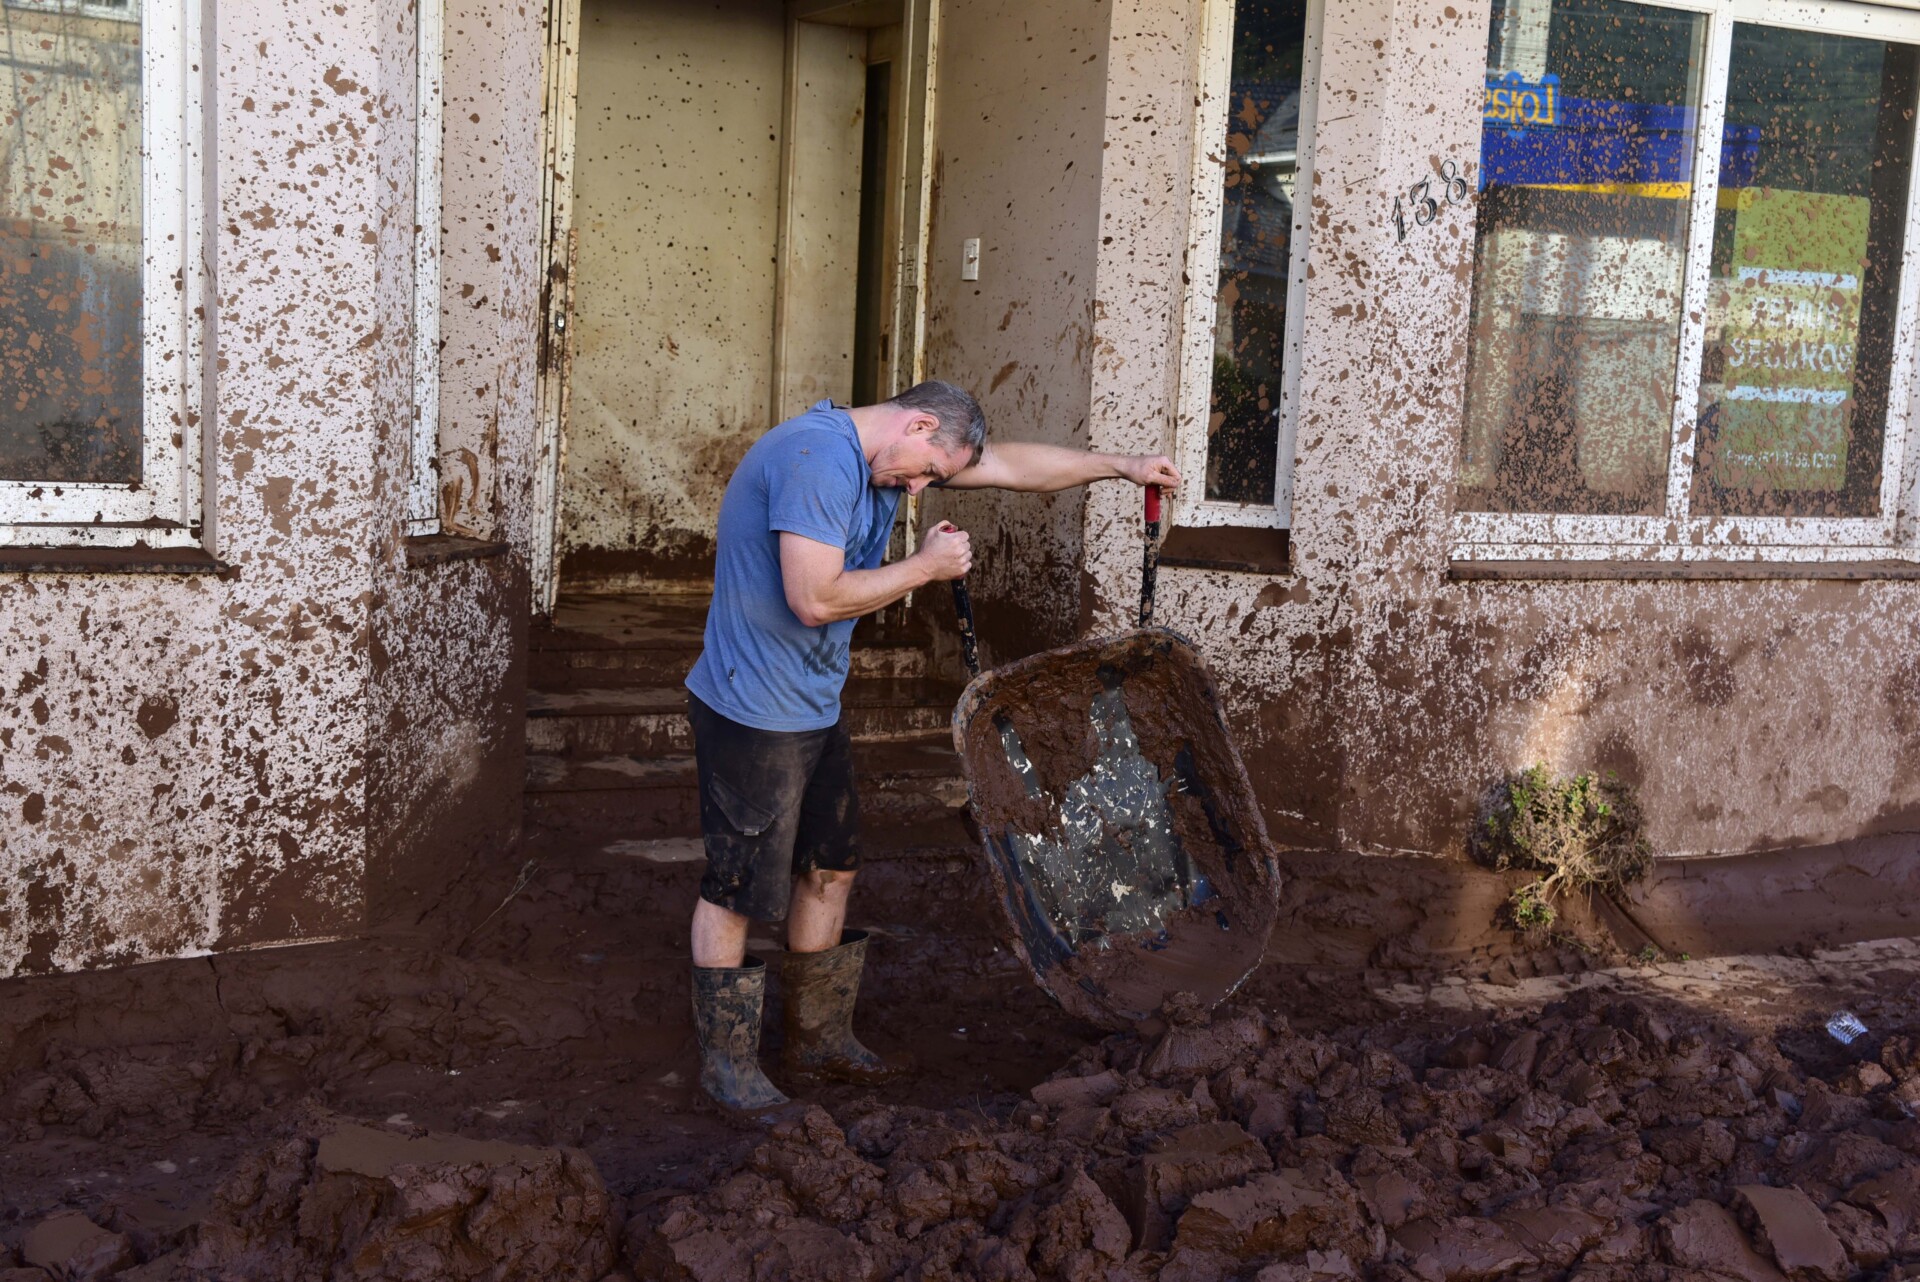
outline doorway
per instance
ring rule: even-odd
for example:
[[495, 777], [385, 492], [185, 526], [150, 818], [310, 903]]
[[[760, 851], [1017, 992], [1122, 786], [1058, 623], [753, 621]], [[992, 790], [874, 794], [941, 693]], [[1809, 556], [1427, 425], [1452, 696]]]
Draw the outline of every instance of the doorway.
[[535, 611], [549, 614], [559, 592], [705, 590], [710, 581], [715, 515], [733, 465], [766, 428], [822, 399], [856, 403], [882, 399], [919, 378], [933, 31], [931, 0], [556, 0], [549, 42], [548, 280], [534, 571]]

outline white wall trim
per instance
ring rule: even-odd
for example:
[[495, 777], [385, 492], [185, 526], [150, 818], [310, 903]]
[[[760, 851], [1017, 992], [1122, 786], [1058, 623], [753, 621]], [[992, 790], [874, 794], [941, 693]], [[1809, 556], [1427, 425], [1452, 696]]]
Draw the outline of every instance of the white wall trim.
[[410, 424], [406, 532], [410, 537], [440, 532], [439, 467], [442, 175], [444, 95], [444, 0], [418, 0], [416, 11], [416, 134], [413, 255], [414, 270], [412, 368], [412, 419]]
[[[1749, 23], [1920, 44], [1920, 16], [1910, 10], [1829, 0], [1639, 0], [1644, 3], [1706, 15], [1699, 118], [1676, 364], [1664, 511], [1659, 517], [1463, 511], [1453, 514], [1451, 558], [1455, 560], [1570, 560], [1593, 559], [1828, 561], [1871, 559], [1920, 560], [1915, 509], [1920, 503], [1920, 454], [1911, 425], [1915, 408], [1914, 365], [1920, 352], [1920, 129], [1916, 133], [1909, 172], [1908, 204], [1882, 449], [1880, 514], [1873, 517], [1698, 516], [1692, 512], [1700, 372], [1704, 353], [1720, 157], [1734, 24]], [[1463, 405], [1468, 392], [1464, 368], [1460, 388]]]
[[1200, 29], [1195, 66], [1195, 104], [1185, 289], [1179, 320], [1176, 408], [1176, 459], [1188, 481], [1176, 502], [1179, 525], [1288, 528], [1290, 520], [1313, 192], [1313, 154], [1318, 112], [1320, 62], [1325, 15], [1325, 0], [1308, 0], [1304, 34], [1293, 214], [1277, 442], [1276, 491], [1272, 505], [1221, 502], [1205, 499], [1218, 279], [1224, 203], [1223, 183], [1234, 35], [1234, 0], [1201, 0]]
[[[200, 542], [203, 375], [202, 317], [210, 315], [202, 230], [206, 196], [202, 130], [201, 0], [145, 0], [132, 10], [140, 16], [142, 127], [142, 482], [138, 485], [0, 479], [0, 546], [197, 546]], [[84, 10], [74, 5], [22, 5], [78, 13]]]

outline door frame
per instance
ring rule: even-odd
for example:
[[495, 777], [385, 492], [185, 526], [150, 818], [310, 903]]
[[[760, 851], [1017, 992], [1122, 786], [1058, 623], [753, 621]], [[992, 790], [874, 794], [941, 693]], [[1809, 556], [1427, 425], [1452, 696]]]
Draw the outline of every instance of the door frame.
[[[531, 605], [535, 615], [552, 615], [559, 586], [557, 557], [566, 453], [566, 420], [570, 397], [572, 274], [577, 238], [572, 220], [581, 0], [548, 0], [543, 64], [542, 259], [536, 438], [533, 462], [530, 550]], [[901, 108], [896, 225], [890, 231], [898, 255], [893, 292], [894, 359], [890, 363], [890, 392], [902, 390], [924, 378], [927, 255], [930, 237], [939, 0], [900, 0], [903, 55], [894, 97]], [[789, 24], [844, 5], [844, 0], [788, 0]], [[905, 550], [913, 551], [918, 498], [909, 499]], [[797, 89], [790, 76], [784, 91], [783, 119], [787, 117]]]
[[577, 240], [573, 226], [573, 169], [578, 88], [578, 48], [581, 0], [548, 0], [543, 68], [541, 228], [541, 266], [537, 374], [537, 413], [529, 552], [532, 608], [535, 615], [552, 615], [558, 590], [557, 550], [566, 442], [565, 426], [570, 392], [572, 267]]

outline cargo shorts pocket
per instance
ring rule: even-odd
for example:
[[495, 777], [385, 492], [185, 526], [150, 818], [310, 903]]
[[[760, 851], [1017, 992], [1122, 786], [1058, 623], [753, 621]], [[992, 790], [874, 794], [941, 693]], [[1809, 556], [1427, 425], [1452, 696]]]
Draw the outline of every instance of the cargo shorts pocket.
[[773, 825], [778, 817], [777, 810], [748, 798], [732, 787], [718, 772], [709, 775], [709, 789], [711, 797], [729, 825], [743, 836], [758, 837]]

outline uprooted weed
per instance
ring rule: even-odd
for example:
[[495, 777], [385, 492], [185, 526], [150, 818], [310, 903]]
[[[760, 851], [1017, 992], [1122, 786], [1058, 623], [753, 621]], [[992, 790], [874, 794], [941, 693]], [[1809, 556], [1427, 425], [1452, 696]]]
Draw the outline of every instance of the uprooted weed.
[[1569, 776], [1555, 776], [1542, 764], [1507, 776], [1494, 791], [1473, 836], [1475, 857], [1497, 870], [1517, 869], [1541, 873], [1541, 877], [1523, 890], [1531, 904], [1545, 906], [1567, 892], [1591, 888], [1607, 892], [1643, 876], [1651, 862], [1651, 848], [1643, 833], [1642, 814], [1631, 788], [1614, 777], [1587, 772]]

